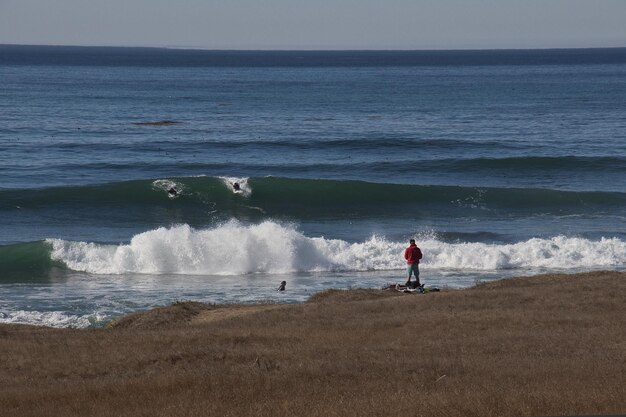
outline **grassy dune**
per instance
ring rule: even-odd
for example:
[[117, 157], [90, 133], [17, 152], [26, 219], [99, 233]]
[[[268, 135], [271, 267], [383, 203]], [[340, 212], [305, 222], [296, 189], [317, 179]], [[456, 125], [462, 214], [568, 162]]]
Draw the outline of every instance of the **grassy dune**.
[[420, 295], [378, 290], [327, 291], [313, 296], [307, 304], [291, 305], [219, 306], [184, 303], [125, 317], [106, 329], [87, 330], [55, 329], [13, 325], [0, 326], [0, 416], [310, 416], [526, 416], [615, 414], [626, 413], [626, 273], [598, 272], [578, 275], [548, 275], [499, 281], [461, 290]]

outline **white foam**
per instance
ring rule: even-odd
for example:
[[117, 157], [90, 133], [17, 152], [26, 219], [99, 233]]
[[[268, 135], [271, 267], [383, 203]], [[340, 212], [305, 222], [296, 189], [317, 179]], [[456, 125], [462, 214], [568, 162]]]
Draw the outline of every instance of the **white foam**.
[[[252, 189], [248, 183], [249, 177], [224, 177], [220, 176], [219, 178], [223, 181], [226, 186], [235, 194], [239, 194], [245, 197], [249, 197], [252, 193]], [[239, 190], [235, 190], [234, 185], [235, 183], [239, 185]]]
[[[182, 193], [184, 189], [183, 185], [171, 180], [167, 179], [160, 179], [153, 181], [152, 186], [157, 189], [165, 191], [170, 199], [178, 198]], [[176, 193], [169, 193], [172, 189], [176, 191]]]
[[626, 242], [616, 238], [605, 238], [595, 241], [582, 238], [557, 236], [548, 239], [540, 238], [533, 238], [520, 243], [502, 245], [478, 243], [465, 243], [451, 244], [435, 241], [424, 242], [428, 252], [427, 265], [437, 268], [484, 270], [533, 269], [537, 268], [552, 269], [573, 269], [607, 267], [626, 267]]
[[[237, 275], [253, 273], [285, 273], [307, 271], [355, 271], [396, 270], [404, 267], [403, 253], [406, 243], [389, 241], [383, 238], [374, 236], [364, 242], [350, 243], [343, 240], [307, 237], [292, 226], [269, 221], [254, 225], [243, 225], [235, 220], [211, 229], [196, 230], [187, 225], [162, 228], [135, 235], [129, 244], [109, 245], [53, 239], [47, 241], [53, 246], [51, 258], [65, 263], [70, 269], [97, 274], [123, 274], [128, 273], [218, 275]], [[503, 245], [479, 243], [445, 243], [429, 237], [420, 240], [417, 235], [418, 243], [424, 253], [421, 268], [489, 271], [538, 268], [557, 269], [571, 269], [626, 266], [626, 242], [616, 238], [610, 238], [593, 241], [581, 238], [559, 236], [548, 239], [536, 238], [514, 244]]]
[[64, 328], [70, 327], [77, 328], [86, 328], [99, 323], [106, 317], [98, 314], [90, 315], [73, 315], [58, 311], [53, 311], [47, 312], [19, 310], [7, 313], [0, 313], [0, 323], [17, 324], [26, 324], [53, 327]]

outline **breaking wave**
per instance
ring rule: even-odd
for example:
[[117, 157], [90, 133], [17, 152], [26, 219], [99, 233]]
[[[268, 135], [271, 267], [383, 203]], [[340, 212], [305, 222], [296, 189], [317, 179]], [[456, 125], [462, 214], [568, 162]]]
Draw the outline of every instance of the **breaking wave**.
[[[305, 236], [292, 225], [269, 221], [253, 225], [244, 225], [234, 220], [213, 228], [197, 230], [187, 225], [156, 229], [135, 235], [128, 244], [112, 245], [54, 239], [48, 239], [45, 244], [50, 247], [50, 260], [64, 264], [69, 269], [96, 274], [124, 274], [131, 273], [154, 274], [233, 275], [257, 273], [281, 273], [324, 271], [368, 271], [401, 269], [404, 265], [401, 258], [406, 242], [394, 242], [374, 235], [366, 241], [351, 243], [344, 240]], [[463, 243], [446, 243], [429, 236], [415, 236], [425, 255], [422, 264], [422, 268], [488, 271], [541, 268], [546, 269], [584, 269], [626, 267], [626, 242], [618, 238], [604, 238], [596, 240], [575, 237], [557, 236], [550, 238], [535, 238], [511, 244]]]

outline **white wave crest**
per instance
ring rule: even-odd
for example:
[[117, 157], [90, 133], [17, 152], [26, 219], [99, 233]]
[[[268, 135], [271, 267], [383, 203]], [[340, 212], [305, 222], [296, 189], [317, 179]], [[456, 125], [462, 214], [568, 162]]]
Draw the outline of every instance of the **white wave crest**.
[[[304, 271], [351, 271], [396, 270], [404, 267], [403, 253], [406, 243], [389, 241], [375, 236], [364, 242], [350, 243], [343, 240], [307, 237], [292, 226], [270, 221], [255, 225], [245, 225], [232, 221], [212, 229], [196, 230], [187, 225], [156, 229], [134, 236], [128, 245], [107, 245], [51, 239], [47, 240], [52, 246], [52, 259], [64, 262], [70, 269], [97, 274], [121, 274], [125, 273], [235, 275], [254, 273], [284, 273]], [[418, 242], [424, 253], [422, 267], [426, 269], [497, 270], [539, 268], [556, 269], [614, 267], [626, 267], [626, 242], [616, 238], [608, 238], [595, 241], [581, 238], [558, 236], [548, 239], [535, 238], [514, 244], [446, 243], [430, 238]]]

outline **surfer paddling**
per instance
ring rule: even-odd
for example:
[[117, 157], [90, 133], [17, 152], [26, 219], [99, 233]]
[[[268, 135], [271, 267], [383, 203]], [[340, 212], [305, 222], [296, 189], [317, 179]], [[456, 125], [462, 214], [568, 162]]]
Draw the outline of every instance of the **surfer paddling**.
[[[416, 244], [414, 239], [410, 239], [410, 246], [406, 248], [404, 253], [404, 257], [407, 262], [407, 270], [408, 278], [406, 284], [405, 284], [407, 288], [416, 288], [421, 287], [419, 276], [419, 260], [422, 259], [422, 253], [420, 249]], [[415, 275], [415, 284], [412, 284], [411, 279], [411, 275]]]

